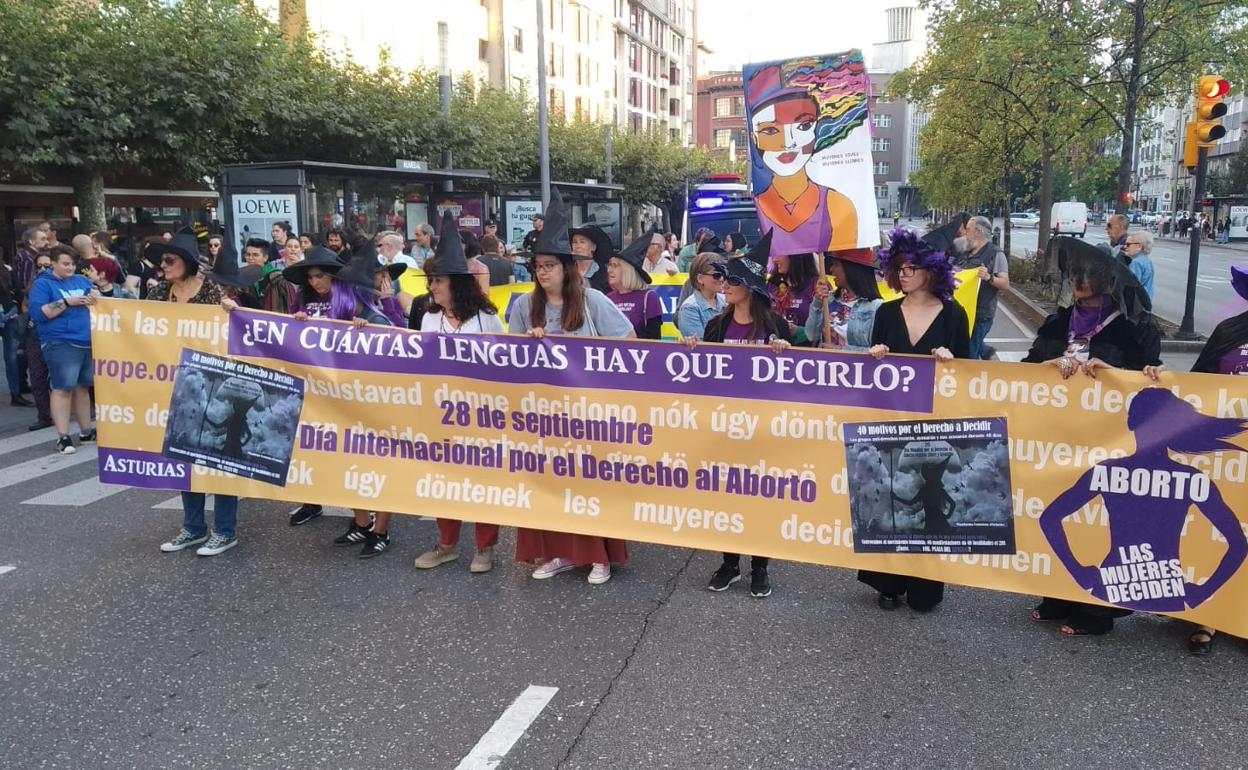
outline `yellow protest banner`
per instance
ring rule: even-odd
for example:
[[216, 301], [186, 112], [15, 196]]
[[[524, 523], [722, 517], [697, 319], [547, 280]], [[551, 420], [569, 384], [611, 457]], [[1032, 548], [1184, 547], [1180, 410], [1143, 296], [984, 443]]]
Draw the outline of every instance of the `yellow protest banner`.
[[1248, 636], [1246, 555], [1248, 387], [1237, 378], [1169, 373], [1158, 388], [1137, 373], [1113, 372], [1063, 381], [1052, 366], [886, 357], [795, 349], [780, 354], [750, 346], [684, 346], [652, 341], [425, 334], [214, 308], [104, 299], [92, 313], [102, 481], [464, 519], [912, 575], [966, 585], [1161, 612]]

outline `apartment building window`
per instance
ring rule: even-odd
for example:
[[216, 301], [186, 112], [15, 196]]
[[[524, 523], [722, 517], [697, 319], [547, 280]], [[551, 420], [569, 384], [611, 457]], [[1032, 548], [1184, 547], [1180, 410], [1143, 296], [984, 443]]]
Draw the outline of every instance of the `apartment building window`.
[[582, 55], [578, 52], [575, 56], [576, 78], [577, 85], [583, 85]]
[[483, 61], [487, 59], [488, 53], [488, 40], [483, 39], [479, 39], [478, 48], [479, 59]]
[[732, 129], [714, 129], [714, 147], [718, 149], [728, 149], [732, 139]]
[[731, 115], [731, 106], [732, 99], [729, 97], [719, 97], [715, 99], [714, 112], [715, 117], [726, 117]]
[[886, 200], [888, 197], [888, 190], [887, 186], [880, 185], [875, 187], [875, 197], [879, 200]]
[[640, 73], [642, 69], [641, 50], [640, 44], [635, 41], [629, 41], [628, 45], [629, 49], [628, 56], [629, 66], [630, 72]]
[[891, 139], [884, 137], [877, 137], [872, 140], [872, 152], [889, 152], [891, 145]]
[[523, 53], [524, 49], [523, 40], [523, 30], [519, 27], [513, 27], [513, 38], [512, 43], [514, 52]]
[[884, 114], [876, 114], [872, 116], [873, 126], [877, 128], [891, 128], [892, 119], [890, 115]]
[[677, 142], [679, 135], [679, 131], [675, 128], [670, 128], [669, 131], [669, 140], [672, 142]]
[[584, 115], [584, 110], [582, 97], [576, 96], [574, 102], [575, 116], [578, 120], [588, 116]]
[[641, 82], [639, 78], [633, 77], [629, 79], [628, 106], [633, 107], [640, 108], [642, 100]]
[[680, 114], [680, 98], [671, 98], [669, 101], [669, 115], [677, 118]]
[[636, 134], [642, 132], [642, 117], [639, 113], [631, 112], [629, 114], [629, 126], [632, 133]]
[[738, 151], [744, 151], [747, 146], [747, 136], [744, 128], [737, 128], [732, 129], [733, 133], [732, 137], [736, 144]]
[[739, 96], [737, 97], [733, 97], [732, 104], [732, 115], [737, 116], [743, 116], [745, 111], [744, 104], [744, 98]]
[[879, 161], [874, 164], [874, 174], [878, 176], [887, 176], [890, 172], [890, 163], [883, 161]]

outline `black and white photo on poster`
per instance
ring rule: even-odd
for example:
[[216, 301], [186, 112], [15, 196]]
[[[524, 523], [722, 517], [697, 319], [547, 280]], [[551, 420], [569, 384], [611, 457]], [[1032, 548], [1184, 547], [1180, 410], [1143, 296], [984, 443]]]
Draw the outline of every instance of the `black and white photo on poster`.
[[852, 423], [845, 426], [846, 460], [855, 553], [908, 553], [1011, 554], [1016, 552], [1006, 419], [1002, 418], [969, 418], [953, 420], [901, 422]]
[[172, 393], [162, 454], [169, 458], [192, 463], [280, 486], [285, 485], [304, 397], [304, 380], [277, 370], [194, 350], [184, 349]]

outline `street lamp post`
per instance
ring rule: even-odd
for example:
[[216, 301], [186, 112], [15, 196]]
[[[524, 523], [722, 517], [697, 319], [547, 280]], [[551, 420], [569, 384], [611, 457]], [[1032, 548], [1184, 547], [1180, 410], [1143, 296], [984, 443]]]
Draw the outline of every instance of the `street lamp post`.
[[549, 205], [551, 196], [550, 185], [549, 128], [546, 54], [543, 5], [546, 0], [535, 0], [537, 19], [537, 38], [538, 60], [537, 66], [538, 86], [539, 167], [542, 204], [543, 210]]

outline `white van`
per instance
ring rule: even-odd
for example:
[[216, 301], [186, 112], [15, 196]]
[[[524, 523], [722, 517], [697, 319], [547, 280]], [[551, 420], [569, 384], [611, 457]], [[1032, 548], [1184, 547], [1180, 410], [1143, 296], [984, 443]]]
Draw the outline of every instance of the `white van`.
[[1088, 207], [1084, 203], [1076, 201], [1066, 201], [1053, 203], [1051, 211], [1052, 235], [1074, 235], [1081, 238], [1086, 235], [1088, 220]]

